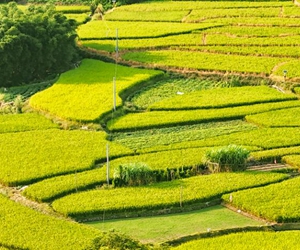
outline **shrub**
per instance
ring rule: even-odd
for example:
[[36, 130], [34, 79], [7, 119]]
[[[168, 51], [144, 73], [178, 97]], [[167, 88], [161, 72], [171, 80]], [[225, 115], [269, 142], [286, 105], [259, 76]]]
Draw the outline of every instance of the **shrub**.
[[152, 170], [145, 163], [137, 162], [138, 163], [133, 163], [126, 165], [119, 165], [119, 168], [117, 168], [114, 174], [114, 185], [117, 186], [126, 186], [124, 185], [133, 186], [144, 185], [149, 183], [153, 181], [154, 175]]
[[234, 145], [229, 145], [224, 147], [216, 149], [213, 149], [206, 152], [206, 157], [208, 164], [208, 166], [212, 172], [223, 172], [234, 171], [245, 170], [246, 166], [246, 161], [250, 154], [250, 152], [246, 149], [240, 146]]

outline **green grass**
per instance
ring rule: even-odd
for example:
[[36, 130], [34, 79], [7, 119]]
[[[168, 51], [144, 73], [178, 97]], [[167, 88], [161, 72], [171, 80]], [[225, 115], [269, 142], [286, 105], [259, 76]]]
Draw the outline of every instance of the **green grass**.
[[300, 231], [286, 231], [284, 232], [249, 232], [237, 233], [218, 237], [202, 239], [192, 241], [181, 245], [176, 247], [172, 247], [171, 250], [202, 250], [228, 249], [251, 250], [256, 249], [273, 250], [275, 249], [280, 250], [284, 250], [288, 249], [295, 250], [299, 249], [299, 244], [298, 239], [300, 235]]
[[57, 82], [51, 87], [44, 91], [38, 93], [31, 97], [29, 102], [32, 107], [36, 109], [45, 111], [62, 118], [71, 120], [88, 121], [93, 121], [98, 119], [105, 113], [113, 110], [113, 78], [116, 74], [116, 106], [120, 106], [122, 102], [120, 95], [126, 90], [150, 79], [163, 74], [161, 71], [148, 70], [144, 69], [137, 69], [94, 60], [88, 59], [84, 59], [79, 68], [74, 69], [62, 74]]
[[263, 225], [263, 223], [246, 217], [220, 206], [215, 206], [200, 210], [184, 213], [168, 215], [163, 215], [152, 217], [137, 218], [117, 220], [105, 220], [105, 216], [103, 221], [90, 222], [86, 224], [103, 231], [114, 230], [128, 235], [145, 243], [160, 243], [176, 239], [177, 238], [193, 234], [207, 232], [208, 229], [212, 231], [231, 228], [251, 226], [258, 226]]

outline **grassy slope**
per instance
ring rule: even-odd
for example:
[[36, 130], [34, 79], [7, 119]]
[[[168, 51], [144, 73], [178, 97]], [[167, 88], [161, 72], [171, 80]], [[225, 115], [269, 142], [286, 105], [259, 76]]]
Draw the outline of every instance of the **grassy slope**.
[[86, 223], [103, 231], [108, 231], [113, 229], [119, 232], [125, 233], [143, 242], [152, 243], [160, 243], [191, 234], [206, 232], [208, 230], [216, 230], [249, 226], [258, 226], [263, 224], [262, 222], [256, 221], [236, 213], [221, 206], [216, 206], [200, 210], [184, 213], [168, 215], [162, 215], [155, 217], [135, 218], [131, 219], [115, 220], [102, 221]]

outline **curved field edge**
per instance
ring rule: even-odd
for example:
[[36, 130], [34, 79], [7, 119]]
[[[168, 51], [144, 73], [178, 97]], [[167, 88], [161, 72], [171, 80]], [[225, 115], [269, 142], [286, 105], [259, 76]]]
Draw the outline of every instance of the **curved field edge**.
[[[122, 157], [109, 161], [109, 175], [110, 183], [113, 179], [115, 173], [120, 165], [125, 166], [128, 164], [137, 163], [143, 163], [148, 166], [156, 177], [157, 181], [176, 179], [183, 177], [192, 176], [201, 172], [200, 168], [204, 165], [203, 160], [207, 148], [200, 149], [196, 148], [194, 149], [186, 149], [169, 151], [165, 151], [139, 155]], [[50, 201], [72, 193], [100, 186], [107, 182], [107, 164], [105, 164], [101, 167], [92, 170], [88, 170], [80, 173], [75, 173], [46, 179], [28, 186], [23, 193], [27, 197], [39, 201]]]
[[230, 204], [242, 210], [271, 221], [275, 221], [280, 223], [285, 222], [300, 222], [300, 216], [299, 206], [300, 198], [297, 194], [300, 187], [300, 177], [295, 177], [295, 178], [275, 184], [259, 188], [254, 188], [250, 190], [239, 191], [231, 194], [222, 196], [223, 199]]
[[119, 144], [106, 141], [106, 132], [85, 131], [75, 130], [71, 131], [67, 131], [55, 129], [49, 129], [47, 130], [42, 130], [14, 133], [8, 133], [0, 134], [0, 140], [7, 146], [0, 149], [0, 182], [9, 186], [26, 185], [42, 179], [64, 174], [78, 172], [85, 170], [92, 169], [96, 162], [106, 160], [106, 149], [108, 142], [110, 146], [110, 157], [114, 157], [132, 154], [131, 150]]
[[[124, 96], [138, 85], [144, 84], [148, 81], [154, 78], [163, 76], [163, 72], [159, 71], [143, 69], [138, 69], [100, 61], [91, 59], [84, 59], [79, 67], [62, 74], [57, 82], [51, 87], [43, 91], [36, 94], [30, 98], [29, 105], [35, 109], [45, 111], [61, 118], [85, 122], [98, 120], [106, 113], [113, 110], [114, 106], [119, 107], [123, 104], [120, 96]], [[115, 76], [115, 91], [114, 88], [114, 78]]]
[[299, 247], [298, 237], [300, 236], [300, 231], [288, 231], [284, 232], [248, 232], [236, 233], [217, 237], [201, 239], [192, 241], [169, 249], [174, 250], [192, 250], [205, 249], [209, 250], [218, 249], [237, 249], [241, 250], [260, 249], [272, 250], [273, 249], [284, 250], [286, 249], [297, 250]]
[[[95, 249], [94, 241], [98, 238], [102, 236], [101, 232], [85, 226], [73, 222], [60, 219], [45, 215], [25, 207], [12, 201], [0, 194], [0, 212], [1, 216], [0, 231], [0, 245], [6, 246], [10, 249], [80, 249]], [[42, 230], [37, 230], [38, 228], [42, 228]]]
[[[116, 217], [120, 212], [123, 216], [128, 212], [135, 212], [146, 210], [169, 209], [173, 207], [183, 207], [197, 203], [204, 203], [221, 197], [221, 195], [235, 190], [269, 184], [269, 183], [281, 181], [287, 178], [286, 174], [264, 173], [224, 173], [220, 174], [193, 177], [185, 179], [168, 182], [155, 183], [147, 186], [109, 189], [98, 189], [69, 195], [57, 200], [52, 203], [52, 207], [57, 211], [65, 215], [78, 219], [87, 219], [90, 217], [102, 217], [104, 210], [107, 216], [111, 214]], [[180, 192], [183, 192], [181, 197]]]

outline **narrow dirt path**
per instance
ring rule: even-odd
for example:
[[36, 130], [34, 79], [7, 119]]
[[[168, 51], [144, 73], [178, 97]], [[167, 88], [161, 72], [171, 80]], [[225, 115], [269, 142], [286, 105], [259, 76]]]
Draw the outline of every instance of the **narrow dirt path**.
[[16, 189], [18, 188], [4, 186], [0, 184], [0, 194], [2, 194], [7, 197], [11, 200], [24, 206], [28, 207], [41, 213], [59, 218], [67, 220], [69, 220], [69, 219], [58, 213], [53, 210], [49, 204], [45, 203], [39, 203], [28, 199], [22, 195], [20, 190]]

